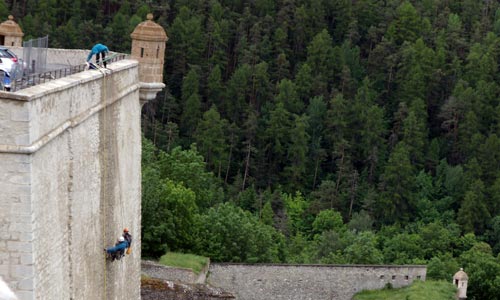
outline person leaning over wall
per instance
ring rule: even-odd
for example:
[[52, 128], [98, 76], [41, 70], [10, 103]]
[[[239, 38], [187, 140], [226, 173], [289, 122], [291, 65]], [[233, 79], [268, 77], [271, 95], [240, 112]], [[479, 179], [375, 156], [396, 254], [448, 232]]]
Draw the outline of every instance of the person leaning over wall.
[[106, 55], [109, 51], [108, 47], [102, 44], [98, 43], [92, 47], [91, 51], [88, 55], [87, 60], [87, 64], [88, 62], [89, 64], [92, 59], [93, 55], [96, 55], [96, 64], [99, 65], [101, 57], [102, 55], [102, 61], [105, 69], [107, 65], [105, 59]]

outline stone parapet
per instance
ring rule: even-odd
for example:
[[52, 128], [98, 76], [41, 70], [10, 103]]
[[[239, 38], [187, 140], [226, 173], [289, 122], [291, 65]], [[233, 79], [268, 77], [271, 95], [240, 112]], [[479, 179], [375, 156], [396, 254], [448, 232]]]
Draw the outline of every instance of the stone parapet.
[[198, 275], [190, 269], [174, 267], [168, 267], [152, 261], [141, 261], [141, 272], [149, 277], [154, 278], [161, 279], [165, 280], [178, 281], [186, 283], [194, 283], [197, 281]]
[[404, 266], [352, 265], [272, 265], [264, 264], [260, 265], [238, 264], [229, 264], [211, 263], [209, 270], [208, 284], [219, 287], [235, 295], [238, 300], [247, 300], [275, 299], [290, 300], [328, 300], [332, 299], [341, 300], [350, 300], [357, 293], [363, 290], [371, 290], [384, 288], [388, 283], [396, 288], [409, 285], [415, 280], [426, 280], [426, 266]]

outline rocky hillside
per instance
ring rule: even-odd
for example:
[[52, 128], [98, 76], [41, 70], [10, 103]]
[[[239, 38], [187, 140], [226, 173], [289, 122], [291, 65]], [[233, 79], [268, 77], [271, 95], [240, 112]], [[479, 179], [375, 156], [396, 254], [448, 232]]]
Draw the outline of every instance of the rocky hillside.
[[222, 290], [205, 284], [187, 284], [179, 282], [149, 278], [143, 278], [141, 281], [141, 300], [166, 300], [170, 299], [183, 300], [209, 300], [232, 299], [236, 299], [233, 295]]

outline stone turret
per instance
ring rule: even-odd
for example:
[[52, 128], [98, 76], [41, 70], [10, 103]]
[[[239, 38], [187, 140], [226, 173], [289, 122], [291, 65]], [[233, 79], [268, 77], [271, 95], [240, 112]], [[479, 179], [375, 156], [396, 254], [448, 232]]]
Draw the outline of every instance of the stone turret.
[[165, 52], [165, 45], [168, 38], [164, 29], [152, 20], [154, 15], [148, 13], [147, 20], [139, 24], [131, 34], [132, 42], [131, 57], [139, 61], [139, 77], [140, 81], [150, 83], [154, 82], [163, 83], [163, 68]]
[[24, 35], [19, 25], [13, 20], [15, 18], [11, 15], [9, 15], [8, 20], [1, 23], [0, 26], [0, 45], [22, 47], [22, 38]]
[[467, 298], [466, 291], [467, 293], [467, 288], [468, 276], [463, 270], [463, 268], [459, 268], [461, 269], [453, 276], [453, 282], [454, 284], [457, 288], [458, 289], [456, 298], [459, 300], [464, 300]]
[[150, 100], [154, 100], [158, 92], [162, 90], [165, 86], [163, 82], [163, 69], [165, 50], [165, 45], [168, 38], [164, 29], [159, 25], [153, 21], [153, 16], [151, 13], [147, 15], [147, 20], [137, 25], [131, 35], [132, 42], [131, 57], [139, 62], [139, 75], [140, 87], [139, 94], [141, 105]]

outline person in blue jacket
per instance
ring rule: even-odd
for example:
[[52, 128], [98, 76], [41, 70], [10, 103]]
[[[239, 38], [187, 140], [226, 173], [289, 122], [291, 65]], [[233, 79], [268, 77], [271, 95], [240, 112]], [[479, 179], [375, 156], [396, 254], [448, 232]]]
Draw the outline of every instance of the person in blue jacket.
[[105, 248], [106, 253], [109, 254], [113, 261], [116, 259], [118, 260], [121, 259], [124, 255], [125, 251], [129, 246], [128, 242], [127, 242], [123, 236], [120, 236], [117, 243], [116, 243], [114, 247]]
[[102, 44], [98, 43], [92, 47], [91, 51], [89, 54], [87, 58], [87, 62], [90, 62], [94, 54], [95, 56], [96, 54], [96, 64], [99, 64], [101, 56], [102, 55], [103, 64], [106, 69], [106, 63], [105, 59], [106, 55], [109, 51], [108, 47]]

